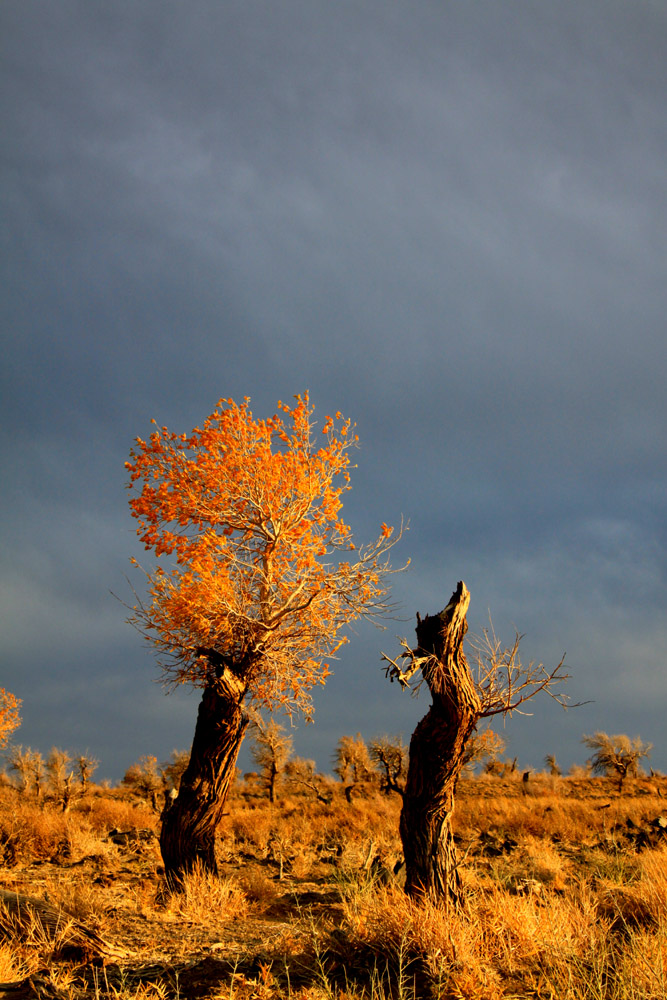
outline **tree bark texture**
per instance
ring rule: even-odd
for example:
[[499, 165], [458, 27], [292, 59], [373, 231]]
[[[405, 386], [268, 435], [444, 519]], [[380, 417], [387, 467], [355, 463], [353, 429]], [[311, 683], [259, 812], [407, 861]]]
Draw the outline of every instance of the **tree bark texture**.
[[426, 895], [435, 901], [460, 905], [462, 901], [451, 822], [456, 784], [463, 765], [463, 752], [481, 711], [480, 699], [463, 652], [462, 643], [467, 630], [466, 616], [471, 595], [461, 581], [447, 606], [440, 614], [421, 619], [418, 615], [416, 656], [429, 658], [421, 668], [432, 697], [431, 709], [417, 726], [411, 740], [408, 772], [400, 821], [400, 830], [406, 866], [405, 892], [414, 897]]
[[177, 797], [166, 805], [162, 817], [160, 845], [168, 886], [178, 889], [184, 874], [200, 864], [205, 870], [218, 874], [215, 853], [215, 835], [234, 775], [238, 754], [249, 720], [241, 708], [246, 685], [226, 667], [218, 669], [205, 688], [201, 699], [189, 764], [182, 777]]

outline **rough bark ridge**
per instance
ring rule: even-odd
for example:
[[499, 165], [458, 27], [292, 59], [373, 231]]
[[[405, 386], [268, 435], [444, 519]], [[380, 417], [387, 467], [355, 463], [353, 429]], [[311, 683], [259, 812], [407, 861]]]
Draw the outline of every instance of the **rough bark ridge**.
[[406, 892], [412, 896], [429, 895], [432, 899], [460, 905], [461, 901], [461, 886], [451, 825], [456, 784], [463, 764], [463, 750], [481, 711], [481, 703], [462, 649], [462, 643], [467, 630], [466, 616], [471, 595], [461, 581], [447, 607], [437, 615], [418, 618], [416, 656], [428, 658], [420, 669], [432, 695], [432, 706], [415, 730], [411, 740], [408, 773], [400, 821], [400, 829], [406, 865]]
[[246, 689], [242, 680], [227, 666], [218, 665], [203, 693], [199, 709], [189, 764], [181, 779], [178, 795], [171, 805], [167, 804], [163, 813], [160, 845], [168, 885], [177, 889], [184, 874], [199, 864], [206, 870], [217, 873], [215, 854], [215, 833], [222, 814], [234, 773], [239, 750], [249, 721], [241, 706]]

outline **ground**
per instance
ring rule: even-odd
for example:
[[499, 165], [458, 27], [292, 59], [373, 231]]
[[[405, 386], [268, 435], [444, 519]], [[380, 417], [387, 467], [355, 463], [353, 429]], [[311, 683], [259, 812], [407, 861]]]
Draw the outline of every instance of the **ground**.
[[252, 1000], [337, 998], [341, 1000], [428, 1000], [432, 998], [546, 998], [570, 1000], [665, 1000], [667, 983], [667, 778], [632, 779], [620, 795], [610, 779], [505, 776], [462, 779], [458, 791], [455, 827], [467, 900], [465, 912], [453, 914], [408, 900], [402, 891], [398, 832], [399, 796], [361, 787], [350, 804], [334, 784], [329, 805], [287, 787], [272, 807], [254, 782], [239, 782], [218, 833], [219, 879], [197, 872], [178, 896], [165, 893], [157, 836], [159, 819], [148, 803], [122, 789], [93, 788], [64, 814], [53, 801], [38, 803], [7, 783], [0, 791], [0, 842], [5, 903], [0, 914], [0, 997], [119, 1000]]

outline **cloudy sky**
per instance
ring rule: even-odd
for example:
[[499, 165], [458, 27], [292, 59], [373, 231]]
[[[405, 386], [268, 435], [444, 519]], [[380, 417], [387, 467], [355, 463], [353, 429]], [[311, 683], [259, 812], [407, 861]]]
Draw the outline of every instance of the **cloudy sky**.
[[653, 767], [666, 769], [667, 432], [667, 6], [660, 0], [418, 0], [189, 0], [57, 0], [4, 0], [0, 7], [2, 120], [2, 609], [0, 683], [23, 699], [23, 725], [16, 738], [46, 753], [53, 744], [100, 758], [98, 775], [118, 779], [137, 757], [190, 746], [197, 694], [163, 695], [153, 659], [110, 592], [129, 599], [130, 556], [139, 552], [127, 506], [124, 463], [136, 435], [147, 435], [151, 417], [181, 433], [201, 422], [221, 396], [250, 397], [257, 416], [273, 413], [277, 400], [308, 389], [320, 417], [337, 408], [356, 421], [361, 444], [345, 514], [360, 542], [405, 515], [411, 526], [395, 558], [413, 560], [393, 588], [401, 618], [382, 632], [360, 627], [316, 703], [316, 725], [296, 732], [296, 749], [327, 771], [337, 739], [345, 733], [409, 733], [429, 702], [412, 700], [383, 678], [379, 656], [413, 635], [414, 615], [440, 611], [460, 578], [472, 591], [471, 628], [493, 621], [502, 637], [524, 632], [524, 657], [554, 665], [566, 651], [572, 700], [593, 702], [566, 714], [548, 699], [534, 702], [534, 716], [508, 721], [509, 752], [531, 767], [553, 752], [565, 766], [584, 761], [583, 732], [626, 732], [654, 742]]

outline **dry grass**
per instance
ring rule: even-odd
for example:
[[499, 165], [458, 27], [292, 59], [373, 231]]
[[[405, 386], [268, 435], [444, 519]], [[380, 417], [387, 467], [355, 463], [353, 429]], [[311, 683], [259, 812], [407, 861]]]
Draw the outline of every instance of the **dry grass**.
[[[482, 778], [461, 782], [455, 823], [466, 893], [466, 911], [458, 914], [407, 900], [392, 870], [401, 853], [397, 831], [399, 799], [375, 793], [347, 804], [340, 788], [329, 805], [293, 793], [273, 806], [239, 788], [219, 831], [220, 878], [193, 872], [178, 895], [164, 897], [157, 843], [146, 831], [156, 828], [156, 817], [144, 804], [123, 800], [116, 790], [97, 790], [65, 815], [19, 797], [12, 788], [0, 788], [0, 842], [4, 850], [3, 887], [43, 899], [62, 912], [62, 923], [48, 932], [33, 919], [0, 919], [0, 982], [19, 982], [32, 975], [38, 994], [62, 1000], [322, 1000], [529, 1000], [665, 1000], [667, 996], [667, 842], [650, 834], [650, 822], [665, 811], [662, 786], [631, 780], [622, 798], [605, 779], [535, 777], [524, 786], [521, 780]], [[73, 920], [125, 949], [126, 956], [100, 966], [81, 956], [68, 955], [65, 938]]]
[[199, 868], [184, 876], [182, 890], [170, 896], [164, 911], [165, 919], [186, 920], [206, 927], [213, 922], [226, 923], [246, 916], [249, 908], [246, 894], [236, 879], [217, 877]]

